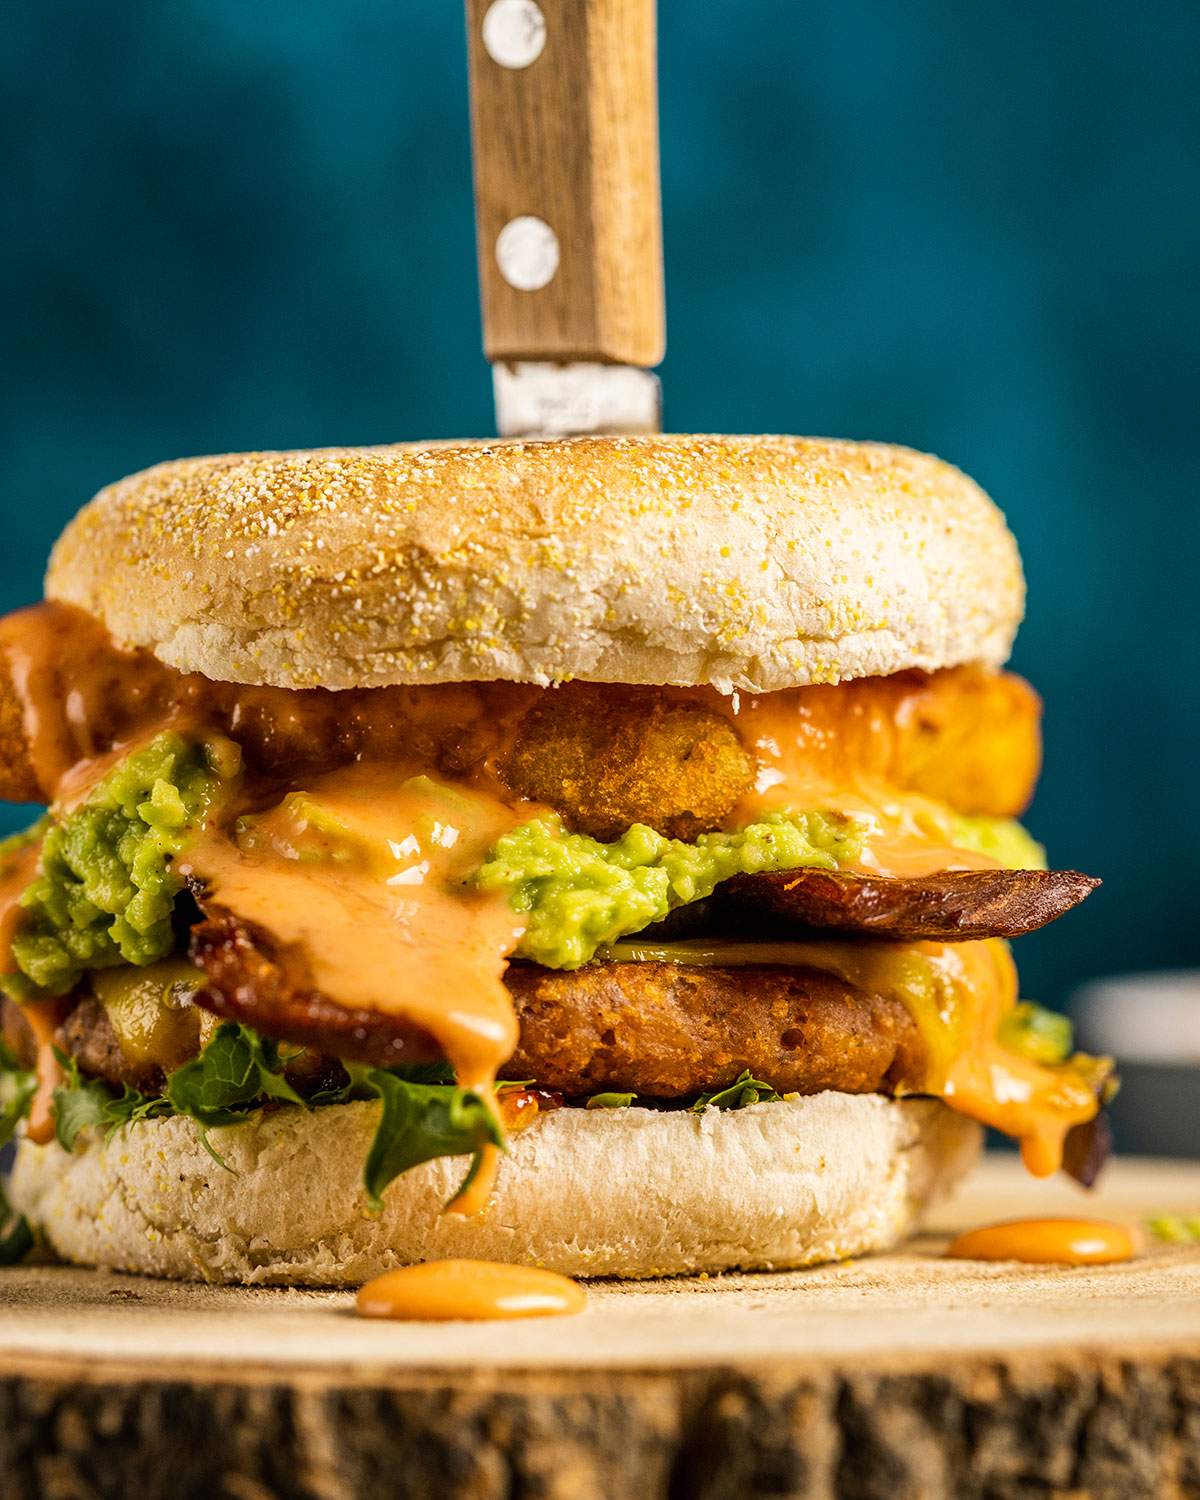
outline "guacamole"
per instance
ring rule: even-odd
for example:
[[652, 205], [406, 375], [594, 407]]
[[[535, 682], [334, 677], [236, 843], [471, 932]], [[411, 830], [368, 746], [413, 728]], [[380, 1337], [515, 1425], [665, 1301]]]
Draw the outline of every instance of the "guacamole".
[[[171, 869], [171, 860], [238, 772], [238, 752], [229, 742], [196, 743], [170, 730], [127, 756], [92, 792], [80, 808], [49, 824], [42, 847], [40, 873], [22, 894], [25, 922], [13, 941], [13, 952], [22, 975], [40, 990], [59, 995], [73, 988], [84, 970], [110, 967], [123, 962], [144, 965], [167, 956], [176, 946], [172, 917], [181, 882]], [[24, 988], [18, 979], [5, 981], [14, 992]]]
[[861, 832], [846, 819], [819, 813], [773, 814], [734, 833], [708, 833], [689, 844], [666, 837], [639, 823], [608, 845], [584, 835], [567, 833], [557, 819], [533, 820], [500, 839], [474, 878], [478, 889], [507, 891], [513, 908], [528, 915], [528, 926], [516, 953], [551, 968], [574, 969], [590, 960], [597, 948], [664, 918], [673, 908], [708, 897], [718, 883], [735, 875], [806, 867], [832, 869], [855, 858], [861, 849]]

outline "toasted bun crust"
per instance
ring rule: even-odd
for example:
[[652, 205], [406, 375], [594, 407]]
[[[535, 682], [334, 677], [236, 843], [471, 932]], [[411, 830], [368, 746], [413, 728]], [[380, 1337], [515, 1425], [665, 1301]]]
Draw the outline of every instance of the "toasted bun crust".
[[68, 527], [51, 556], [46, 594], [96, 614], [123, 645], [147, 647], [172, 666], [222, 680], [293, 687], [341, 688], [494, 679], [547, 683], [569, 679], [769, 691], [813, 683], [1006, 659], [1024, 604], [1017, 549], [1000, 513], [971, 479], [935, 458], [887, 445], [782, 437], [664, 437], [446, 444], [220, 456], [165, 463], [104, 489]]
[[636, 1277], [729, 1269], [801, 1266], [886, 1249], [908, 1234], [925, 1205], [960, 1177], [977, 1153], [980, 1129], [938, 1102], [826, 1093], [724, 1113], [558, 1110], [513, 1138], [487, 1215], [471, 1221], [439, 1212], [463, 1175], [463, 1160], [437, 1160], [402, 1176], [389, 1187], [382, 1216], [368, 1215], [361, 1186], [361, 1168], [377, 1119], [377, 1103], [355, 1103], [312, 1112], [286, 1108], [245, 1125], [211, 1132], [214, 1145], [234, 1170], [226, 1173], [204, 1152], [192, 1123], [179, 1117], [137, 1124], [106, 1144], [87, 1133], [70, 1156], [59, 1147], [20, 1143], [10, 1196], [60, 1256], [71, 1261], [187, 1279], [302, 1285], [353, 1285], [395, 1266], [451, 1255], [538, 1264], [572, 1275]]

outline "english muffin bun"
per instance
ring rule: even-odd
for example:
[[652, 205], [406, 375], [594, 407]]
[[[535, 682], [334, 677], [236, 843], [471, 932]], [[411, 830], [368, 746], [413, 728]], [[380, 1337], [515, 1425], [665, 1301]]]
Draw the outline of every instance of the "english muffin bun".
[[219, 456], [164, 463], [104, 489], [71, 523], [53, 552], [46, 585], [48, 597], [82, 607], [101, 619], [121, 645], [146, 647], [172, 667], [221, 680], [281, 686], [342, 688], [497, 679], [545, 684], [569, 679], [759, 691], [974, 662], [997, 666], [1006, 658], [1023, 608], [1024, 587], [1016, 547], [999, 511], [970, 478], [935, 458], [887, 445], [798, 438], [662, 436], [442, 444]]
[[443, 1158], [408, 1172], [388, 1188], [381, 1216], [368, 1213], [359, 1175], [377, 1122], [377, 1103], [352, 1103], [313, 1111], [287, 1108], [212, 1133], [213, 1143], [233, 1170], [225, 1171], [205, 1153], [192, 1122], [178, 1117], [141, 1123], [107, 1142], [89, 1131], [70, 1156], [57, 1145], [19, 1144], [10, 1195], [57, 1254], [70, 1261], [186, 1279], [298, 1285], [355, 1285], [384, 1270], [416, 1261], [461, 1256], [535, 1264], [573, 1275], [635, 1277], [732, 1269], [796, 1267], [890, 1248], [910, 1232], [924, 1207], [961, 1176], [979, 1151], [980, 1128], [937, 1102], [829, 1092], [721, 1113], [562, 1109], [543, 1116], [511, 1140], [511, 1155], [502, 1161], [494, 1201], [483, 1217], [467, 1220], [440, 1212], [464, 1173], [464, 1160]]

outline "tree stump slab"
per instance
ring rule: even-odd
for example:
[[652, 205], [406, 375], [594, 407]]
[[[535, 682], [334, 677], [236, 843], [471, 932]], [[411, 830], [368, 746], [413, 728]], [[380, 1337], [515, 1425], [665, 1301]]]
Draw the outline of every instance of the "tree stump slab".
[[0, 1500], [192, 1500], [369, 1500], [461, 1496], [473, 1500], [793, 1497], [797, 1500], [1138, 1500], [1143, 1497], [1200, 1497], [1200, 1246], [1151, 1245], [1130, 1265], [1070, 1270], [944, 1260], [947, 1234], [1002, 1217], [1072, 1214], [1138, 1222], [1155, 1213], [1200, 1213], [1200, 1164], [1118, 1161], [1097, 1194], [1028, 1179], [1013, 1158], [992, 1158], [902, 1253], [807, 1271], [593, 1286], [584, 1315], [504, 1324], [418, 1325], [357, 1320], [348, 1293], [205, 1287], [48, 1265], [0, 1270]]

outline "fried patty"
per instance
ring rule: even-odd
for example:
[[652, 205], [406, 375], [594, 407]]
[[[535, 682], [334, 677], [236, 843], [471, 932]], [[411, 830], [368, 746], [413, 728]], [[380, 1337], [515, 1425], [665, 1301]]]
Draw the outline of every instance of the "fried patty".
[[[782, 1092], [889, 1092], [894, 1079], [919, 1067], [922, 1043], [912, 1020], [900, 1002], [866, 993], [818, 970], [767, 966], [739, 968], [687, 967], [664, 963], [597, 963], [570, 974], [514, 964], [507, 978], [520, 1026], [519, 1046], [501, 1073], [571, 1097], [612, 1090], [669, 1100], [727, 1086], [747, 1069]], [[302, 1091], [332, 1078], [336, 1055], [382, 1065], [438, 1055], [435, 1047], [398, 1046], [389, 1017], [346, 1010], [327, 1000], [321, 1009], [300, 1003], [289, 1016], [285, 995], [271, 994], [269, 1022], [263, 1009], [248, 1010], [245, 987], [238, 993], [210, 988], [197, 995], [198, 1004], [310, 1049], [288, 1071]], [[102, 1004], [85, 995], [60, 1027], [58, 1041], [86, 1075], [153, 1094], [163, 1087], [162, 1068], [126, 1058]], [[225, 934], [224, 977], [228, 983], [230, 959], [252, 965], [259, 995], [269, 961], [247, 952], [245, 932]]]
[[785, 1093], [811, 1094], [830, 1089], [848, 1093], [889, 1092], [896, 1077], [917, 1072], [923, 1053], [918, 1030], [907, 1010], [895, 999], [867, 993], [819, 970], [778, 966], [712, 967], [649, 963], [595, 963], [571, 974], [515, 963], [506, 975], [521, 1028], [517, 1049], [506, 1065], [503, 1076], [534, 1079], [541, 1085], [570, 1095], [612, 1090], [670, 1099], [727, 1086], [746, 1070]]

